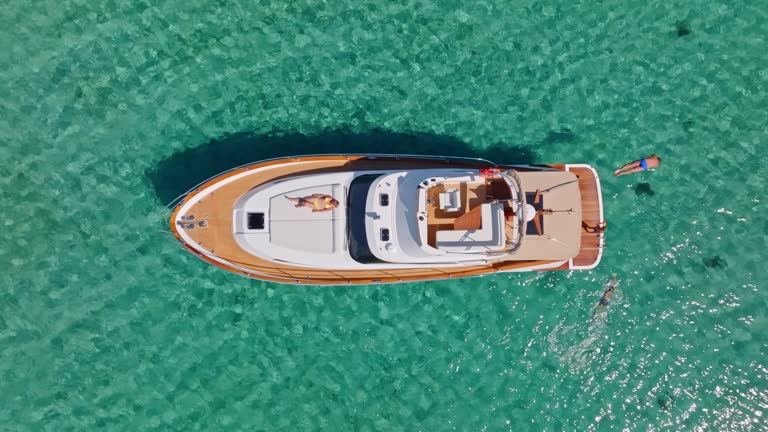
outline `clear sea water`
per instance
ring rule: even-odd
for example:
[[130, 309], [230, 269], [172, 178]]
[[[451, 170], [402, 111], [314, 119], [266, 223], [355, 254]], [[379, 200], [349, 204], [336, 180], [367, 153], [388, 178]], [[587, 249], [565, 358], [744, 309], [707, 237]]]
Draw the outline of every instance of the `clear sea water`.
[[[0, 430], [247, 431], [314, 430], [341, 431], [659, 430], [750, 431], [768, 430], [768, 325], [766, 288], [768, 121], [768, 1], [639, 0], [571, 1], [229, 1], [36, 1], [6, 0], [0, 7], [0, 226]], [[284, 155], [359, 151], [485, 156], [503, 163], [588, 162], [602, 174], [608, 227], [604, 261], [595, 271], [505, 275], [441, 282], [355, 287], [286, 286], [250, 280], [223, 272], [182, 251], [165, 230], [164, 205], [205, 177], [240, 163]], [[624, 163], [655, 152], [664, 159], [659, 171], [614, 178], [611, 171]], [[593, 316], [594, 309], [612, 273], [621, 284], [610, 304]]]

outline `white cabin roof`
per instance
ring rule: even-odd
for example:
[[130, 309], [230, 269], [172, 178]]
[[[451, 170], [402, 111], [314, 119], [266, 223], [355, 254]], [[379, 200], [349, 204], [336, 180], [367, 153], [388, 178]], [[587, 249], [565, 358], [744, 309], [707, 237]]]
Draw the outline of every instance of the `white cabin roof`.
[[[354, 173], [335, 173], [321, 175], [307, 176], [275, 182], [249, 192], [236, 203], [234, 211], [234, 230], [235, 238], [239, 245], [254, 254], [268, 256], [275, 260], [287, 262], [313, 262], [319, 265], [332, 265], [345, 256], [346, 204], [346, 187]], [[314, 212], [308, 207], [297, 207], [289, 198], [303, 198], [315, 194], [331, 195], [339, 201], [339, 206], [329, 211]], [[248, 226], [249, 214], [260, 214], [264, 224], [258, 228]]]

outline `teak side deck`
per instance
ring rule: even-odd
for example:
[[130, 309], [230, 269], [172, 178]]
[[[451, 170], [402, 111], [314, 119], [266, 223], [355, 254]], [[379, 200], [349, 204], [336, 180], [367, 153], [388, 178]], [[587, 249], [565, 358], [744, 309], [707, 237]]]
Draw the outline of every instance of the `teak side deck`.
[[[598, 179], [595, 172], [590, 168], [576, 166], [572, 166], [567, 169], [577, 175], [579, 179], [578, 183], [581, 196], [582, 206], [582, 220], [588, 227], [596, 227], [603, 219], [601, 191]], [[581, 236], [581, 242], [579, 254], [570, 261], [570, 268], [577, 269], [581, 268], [585, 269], [592, 268], [598, 263], [601, 257], [604, 240], [603, 233], [591, 233], [583, 228]]]
[[[330, 270], [310, 269], [285, 263], [276, 263], [262, 259], [243, 250], [236, 242], [233, 235], [232, 210], [236, 201], [246, 192], [262, 184], [296, 174], [299, 162], [302, 174], [374, 169], [442, 168], [448, 167], [465, 168], [485, 168], [495, 166], [488, 161], [476, 160], [378, 156], [374, 158], [367, 156], [308, 156], [261, 162], [239, 168], [214, 178], [187, 194], [175, 208], [171, 216], [171, 228], [175, 236], [189, 250], [202, 259], [221, 268], [251, 277], [279, 282], [305, 284], [362, 284], [441, 279], [472, 276], [554, 263], [548, 260], [530, 261], [499, 261], [481, 265], [434, 268], [421, 268], [386, 270]], [[186, 234], [214, 256], [233, 263], [236, 267], [217, 261], [199, 252], [184, 242], [178, 231], [180, 227], [173, 223], [177, 212], [182, 206], [206, 188], [240, 174], [261, 169], [265, 169], [229, 182], [198, 202], [185, 214], [195, 215], [195, 229], [184, 230]], [[587, 250], [583, 248], [574, 260], [585, 263], [598, 258], [593, 252], [594, 246]], [[588, 190], [598, 182], [592, 176], [592, 184], [579, 184], [582, 195], [591, 193], [598, 198], [599, 191]], [[595, 213], [599, 219], [599, 204]], [[202, 221], [207, 223], [202, 227], [197, 224]], [[569, 263], [565, 263], [563, 268], [569, 268]], [[593, 174], [587, 167], [586, 172]]]

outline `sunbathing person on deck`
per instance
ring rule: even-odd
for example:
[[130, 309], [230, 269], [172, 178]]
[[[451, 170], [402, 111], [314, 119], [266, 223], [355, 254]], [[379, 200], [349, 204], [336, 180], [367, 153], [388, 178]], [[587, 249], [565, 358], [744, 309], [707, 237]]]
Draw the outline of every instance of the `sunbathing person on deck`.
[[594, 226], [590, 226], [584, 221], [582, 221], [582, 226], [585, 231], [589, 233], [594, 233], [599, 234], [604, 232], [607, 228], [607, 222], [605, 221], [601, 222], [598, 224]]
[[310, 196], [293, 198], [285, 196], [289, 201], [294, 202], [296, 208], [303, 207], [311, 207], [313, 212], [318, 212], [329, 211], [339, 206], [339, 201], [329, 195], [323, 194], [314, 194]]

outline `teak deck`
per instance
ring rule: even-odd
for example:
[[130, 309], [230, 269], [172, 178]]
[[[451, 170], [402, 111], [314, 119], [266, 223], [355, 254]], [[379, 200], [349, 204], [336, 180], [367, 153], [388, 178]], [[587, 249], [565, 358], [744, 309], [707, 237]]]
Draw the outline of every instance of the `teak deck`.
[[[472, 183], [463, 182], [461, 183], [445, 183], [430, 187], [427, 191], [427, 214], [428, 225], [427, 236], [427, 244], [436, 248], [436, 232], [443, 230], [465, 230], [481, 228], [480, 210], [479, 206], [486, 201], [485, 184], [480, 182]], [[450, 189], [457, 189], [461, 198], [461, 209], [454, 211], [446, 211], [439, 208], [439, 194]]]
[[[591, 169], [578, 167], [572, 167], [568, 170], [580, 177], [578, 182], [582, 203], [582, 219], [585, 224], [590, 227], [596, 227], [602, 220], [600, 191], [597, 178]], [[590, 233], [583, 229], [581, 237], [581, 243], [579, 254], [572, 259], [572, 266], [579, 267], [587, 267], [592, 265], [599, 259], [603, 244], [603, 236], [599, 233]]]
[[[433, 268], [422, 268], [383, 270], [338, 270], [310, 269], [285, 263], [275, 263], [253, 255], [240, 248], [233, 236], [232, 210], [236, 201], [246, 192], [262, 184], [296, 174], [298, 170], [303, 174], [374, 169], [443, 168], [447, 167], [484, 168], [494, 166], [487, 161], [477, 160], [382, 156], [307, 156], [261, 162], [238, 168], [213, 178], [187, 194], [175, 208], [171, 216], [171, 229], [179, 241], [189, 250], [202, 259], [221, 268], [250, 277], [278, 282], [304, 284], [367, 284], [442, 279], [480, 275], [554, 263], [548, 260], [532, 261], [498, 261], [482, 265]], [[179, 233], [180, 227], [174, 223], [177, 211], [192, 198], [209, 187], [239, 174], [258, 169], [264, 169], [225, 184], [192, 206], [185, 214], [194, 216], [194, 229], [185, 229], [185, 233], [214, 256], [230, 262], [233, 266], [219, 262], [201, 253], [184, 242]], [[599, 222], [600, 212], [597, 181], [590, 169], [573, 168], [580, 177], [579, 185], [585, 209], [585, 221], [590, 224]], [[578, 256], [573, 259], [573, 265], [588, 265], [598, 259], [599, 239], [593, 234], [582, 236], [582, 246]], [[471, 199], [485, 200], [484, 190], [477, 189]], [[202, 227], [197, 224], [202, 221], [207, 223]], [[466, 220], [468, 226], [474, 223], [470, 220]], [[569, 262], [561, 268], [569, 268]], [[447, 222], [452, 226], [455, 221]]]

